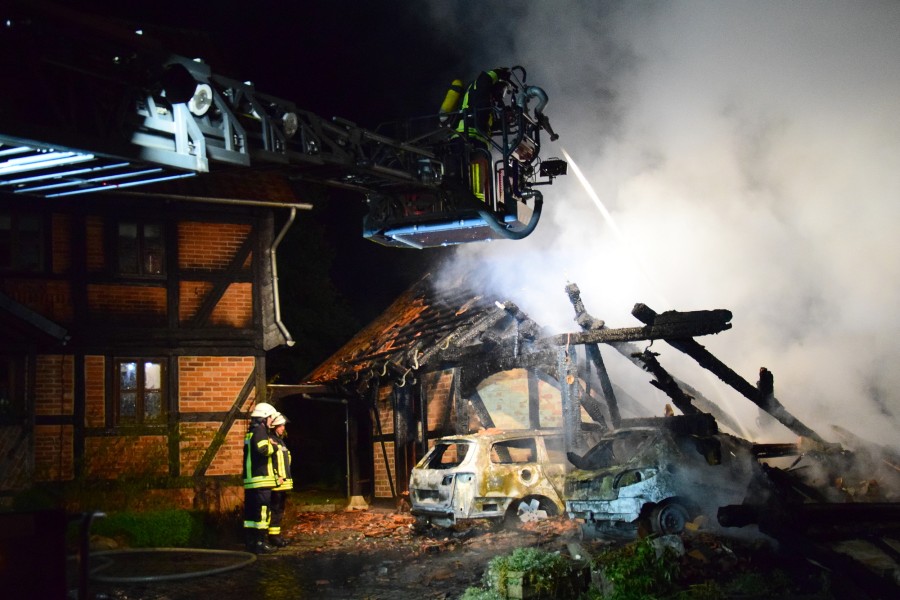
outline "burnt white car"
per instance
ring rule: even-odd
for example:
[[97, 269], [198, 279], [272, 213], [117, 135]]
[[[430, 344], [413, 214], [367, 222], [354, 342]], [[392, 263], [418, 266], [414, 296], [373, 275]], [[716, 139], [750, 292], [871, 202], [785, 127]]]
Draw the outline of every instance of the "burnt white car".
[[542, 511], [551, 516], [561, 514], [564, 508], [562, 496], [567, 463], [562, 432], [554, 430], [532, 430], [501, 432], [489, 430], [476, 434], [451, 436], [440, 439], [412, 470], [409, 485], [411, 510], [419, 526], [430, 524], [442, 527], [449, 527], [460, 521], [470, 519], [490, 519], [499, 524], [530, 511]]
[[701, 435], [674, 431], [665, 427], [636, 427], [609, 432], [582, 457], [570, 455], [569, 459], [577, 468], [568, 474], [565, 490], [566, 510], [571, 518], [581, 520], [583, 536], [588, 538], [615, 533], [637, 533], [641, 526], [648, 532], [663, 534], [681, 533], [689, 521], [702, 514], [710, 515], [714, 522], [717, 506], [742, 503], [751, 479], [759, 466], [752, 454], [750, 442], [716, 431]]

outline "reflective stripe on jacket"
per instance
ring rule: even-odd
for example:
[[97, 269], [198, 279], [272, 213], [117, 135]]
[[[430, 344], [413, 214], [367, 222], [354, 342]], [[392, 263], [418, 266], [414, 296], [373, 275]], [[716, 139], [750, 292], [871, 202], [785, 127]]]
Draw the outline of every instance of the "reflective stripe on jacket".
[[245, 436], [243, 456], [243, 486], [248, 489], [261, 488], [271, 488], [277, 485], [272, 457], [275, 451], [269, 439], [265, 421], [260, 419], [252, 419], [250, 428]]
[[282, 439], [273, 436], [271, 441], [276, 450], [274, 457], [275, 463], [276, 475], [277, 479], [281, 479], [283, 481], [275, 486], [272, 491], [283, 491], [293, 489], [293, 484], [291, 472], [291, 456], [288, 448]]

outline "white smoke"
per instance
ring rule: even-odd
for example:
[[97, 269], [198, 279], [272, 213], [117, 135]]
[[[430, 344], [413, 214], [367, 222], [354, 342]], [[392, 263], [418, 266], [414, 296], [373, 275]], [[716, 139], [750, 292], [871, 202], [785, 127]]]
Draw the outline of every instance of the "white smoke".
[[[797, 417], [831, 440], [830, 424], [839, 424], [866, 439], [897, 446], [900, 345], [900, 240], [895, 232], [900, 212], [900, 2], [647, 2], [599, 3], [565, 0], [550, 2], [436, 2], [429, 5], [441, 34], [467, 40], [472, 49], [472, 70], [520, 63], [528, 69], [528, 83], [544, 87], [551, 99], [546, 111], [561, 140], [543, 145], [544, 158], [569, 152], [614, 218], [623, 236], [617, 237], [572, 173], [543, 189], [545, 212], [536, 232], [524, 240], [475, 244], [460, 248], [454, 270], [476, 271], [490, 280], [490, 291], [512, 300], [538, 322], [557, 331], [577, 330], [564, 288], [569, 281], [579, 284], [587, 310], [614, 328], [639, 324], [629, 313], [634, 302], [645, 302], [657, 311], [725, 308], [733, 311], [733, 330], [698, 340], [752, 383], [761, 365], [774, 372], [777, 398]], [[708, 396], [738, 406], [750, 404], [731, 390], [713, 386], [697, 365], [676, 373]], [[653, 346], [664, 366], [685, 365], [677, 352], [660, 343]], [[765, 436], [751, 421], [751, 435]]]

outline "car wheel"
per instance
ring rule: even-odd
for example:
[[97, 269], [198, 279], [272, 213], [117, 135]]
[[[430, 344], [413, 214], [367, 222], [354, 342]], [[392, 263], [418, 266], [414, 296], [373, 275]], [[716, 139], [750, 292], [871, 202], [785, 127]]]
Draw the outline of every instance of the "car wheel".
[[[546, 517], [552, 517], [557, 516], [560, 512], [557, 506], [550, 500], [541, 496], [529, 496], [522, 499], [513, 501], [509, 506], [503, 518], [501, 518], [504, 528], [509, 529], [517, 529], [522, 523]], [[543, 511], [544, 514], [538, 516], [537, 511]]]
[[682, 533], [689, 518], [688, 511], [680, 504], [673, 502], [669, 502], [658, 506], [654, 508], [651, 514], [651, 526], [653, 533], [664, 535]]

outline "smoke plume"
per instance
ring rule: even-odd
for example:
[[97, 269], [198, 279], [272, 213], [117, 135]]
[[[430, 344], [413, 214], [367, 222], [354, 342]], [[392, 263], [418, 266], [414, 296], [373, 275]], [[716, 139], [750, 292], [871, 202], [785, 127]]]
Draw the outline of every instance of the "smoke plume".
[[[897, 340], [900, 298], [900, 241], [895, 231], [900, 215], [900, 4], [893, 2], [642, 2], [602, 3], [562, 0], [553, 2], [428, 2], [440, 35], [463, 40], [471, 47], [472, 71], [503, 65], [525, 65], [529, 84], [542, 86], [551, 98], [546, 111], [561, 140], [543, 143], [542, 157], [571, 155], [616, 223], [612, 228], [572, 172], [544, 189], [545, 212], [535, 233], [524, 240], [462, 246], [445, 276], [474, 271], [484, 278], [486, 290], [515, 302], [535, 320], [557, 332], [577, 330], [564, 288], [568, 281], [579, 284], [587, 310], [613, 328], [638, 325], [629, 312], [636, 301], [660, 311], [726, 308], [733, 312], [733, 330], [698, 340], [752, 383], [761, 365], [775, 373], [775, 394], [791, 413], [830, 439], [830, 424], [838, 424], [868, 440], [897, 445], [900, 347]], [[739, 413], [750, 404], [660, 343], [660, 360], [701, 391]], [[791, 433], [745, 417], [750, 437], [790, 439]], [[646, 384], [630, 393], [650, 393]]]

